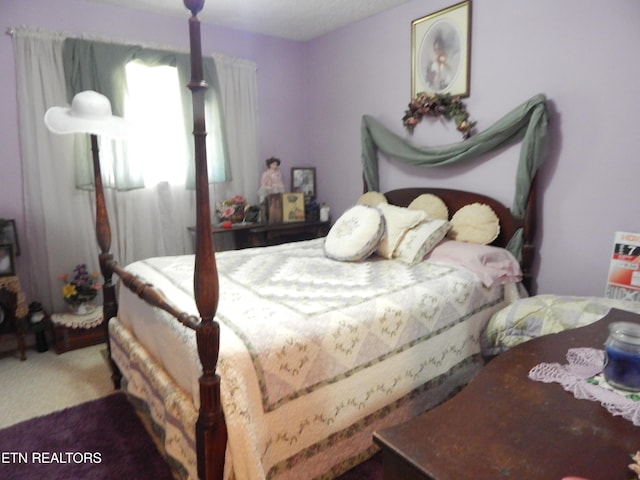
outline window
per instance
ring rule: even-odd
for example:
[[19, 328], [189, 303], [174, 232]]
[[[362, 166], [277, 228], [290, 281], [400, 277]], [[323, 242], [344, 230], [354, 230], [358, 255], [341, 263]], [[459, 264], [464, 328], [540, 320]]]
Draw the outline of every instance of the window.
[[184, 184], [188, 159], [187, 142], [177, 69], [170, 66], [146, 66], [138, 62], [129, 62], [126, 67], [128, 94], [125, 104], [125, 118], [131, 122], [131, 134], [127, 140], [129, 158], [141, 167], [146, 188], [162, 182], [168, 182], [174, 184]]
[[[125, 102], [125, 118], [131, 122], [131, 134], [127, 140], [127, 157], [141, 169], [146, 187], [154, 186], [161, 182], [166, 182], [176, 185], [185, 185], [189, 162], [194, 162], [190, 147], [193, 143], [191, 119], [184, 115], [181, 92], [188, 87], [180, 84], [177, 68], [170, 66], [147, 66], [139, 62], [134, 61], [127, 64], [126, 71], [128, 90]], [[218, 182], [225, 179], [224, 164], [220, 139], [213, 132], [220, 132], [215, 122], [219, 115], [213, 114], [217, 106], [207, 97], [206, 120], [208, 129], [207, 140], [207, 152], [210, 168], [210, 178]]]

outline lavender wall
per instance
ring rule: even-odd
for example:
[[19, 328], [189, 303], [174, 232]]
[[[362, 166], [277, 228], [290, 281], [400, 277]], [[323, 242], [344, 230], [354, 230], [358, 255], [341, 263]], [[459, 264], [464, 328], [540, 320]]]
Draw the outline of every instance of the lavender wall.
[[[550, 152], [539, 182], [540, 201], [538, 289], [539, 293], [602, 295], [615, 230], [640, 231], [637, 180], [640, 176], [640, 163], [636, 159], [636, 111], [640, 98], [636, 80], [640, 74], [640, 57], [633, 51], [640, 43], [640, 2], [629, 0], [602, 1], [598, 0], [477, 0], [473, 3], [471, 93], [466, 105], [481, 129], [486, 128], [513, 108], [537, 93], [547, 94], [552, 110]], [[317, 166], [319, 199], [330, 203], [334, 217], [353, 203], [361, 191], [360, 148], [360, 121], [362, 114], [371, 114], [400, 134], [405, 134], [399, 122], [410, 95], [410, 21], [455, 3], [447, 0], [415, 1], [304, 44], [211, 27], [203, 27], [204, 52], [214, 51], [254, 60], [258, 64], [262, 156], [279, 155], [283, 160], [284, 173], [292, 166]], [[2, 28], [24, 25], [51, 30], [77, 32], [187, 48], [186, 20], [172, 19], [72, 0], [3, 0], [0, 6]], [[15, 218], [24, 225], [16, 119], [14, 68], [10, 36], [4, 36], [0, 42], [0, 96], [6, 112], [0, 119], [0, 141], [3, 147], [0, 159], [0, 216]], [[474, 171], [458, 167], [461, 178], [452, 179], [447, 172], [426, 171], [437, 183], [490, 192], [507, 204], [512, 202], [518, 145], [486, 158]], [[388, 161], [381, 162], [382, 190], [428, 182], [425, 172]], [[459, 141], [459, 135], [447, 124], [427, 123], [419, 125], [414, 135], [415, 143], [434, 145]]]
[[[640, 3], [636, 0], [564, 0], [476, 0], [473, 4], [472, 35], [471, 94], [466, 103], [479, 128], [486, 128], [513, 108], [537, 93], [546, 93], [551, 105], [551, 148], [540, 179], [541, 220], [538, 229], [539, 257], [538, 293], [603, 295], [615, 230], [640, 232], [640, 198], [637, 184], [640, 173], [636, 109], [640, 107], [640, 90], [636, 84], [640, 74], [640, 56], [635, 51], [640, 42]], [[404, 134], [400, 120], [410, 96], [410, 21], [455, 3], [448, 0], [415, 1], [311, 42], [307, 59], [308, 91], [321, 93], [309, 115], [310, 138], [309, 149], [313, 163], [320, 165], [320, 195], [331, 199], [333, 211], [341, 211], [353, 202], [361, 185], [359, 130], [362, 113], [373, 115], [399, 134]], [[509, 206], [513, 199], [515, 168], [520, 148], [514, 146], [470, 172], [463, 170], [462, 186], [479, 191], [490, 191]], [[417, 184], [426, 172], [389, 162], [381, 162], [382, 190]], [[450, 125], [419, 124], [413, 139], [419, 145], [445, 144], [460, 139]], [[446, 173], [426, 171], [441, 182], [457, 185]]]

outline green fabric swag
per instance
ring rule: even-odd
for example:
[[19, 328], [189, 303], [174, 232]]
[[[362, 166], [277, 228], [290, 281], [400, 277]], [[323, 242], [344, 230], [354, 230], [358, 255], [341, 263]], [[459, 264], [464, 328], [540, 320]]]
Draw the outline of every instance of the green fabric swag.
[[[522, 142], [516, 176], [516, 187], [515, 196], [511, 210], [514, 216], [524, 219], [528, 195], [537, 170], [545, 159], [545, 149], [547, 141], [548, 116], [546, 98], [543, 94], [538, 94], [516, 108], [485, 130], [459, 143], [436, 147], [418, 147], [389, 130], [371, 116], [363, 115], [361, 127], [362, 155], [363, 174], [368, 191], [379, 191], [378, 152], [415, 166], [436, 167], [461, 162], [469, 161], [481, 155], [521, 140]], [[518, 231], [510, 241], [508, 248], [517, 258], [521, 259], [520, 251], [523, 242], [522, 231]]]
[[[126, 87], [126, 63], [136, 60], [149, 66], [164, 65], [177, 67], [180, 83], [186, 86], [181, 92], [184, 111], [185, 135], [191, 135], [192, 116], [190, 91], [186, 87], [190, 78], [190, 59], [189, 54], [146, 48], [139, 46], [109, 43], [75, 38], [69, 38], [64, 41], [63, 58], [69, 104], [76, 93], [86, 90], [95, 90], [109, 98], [114, 115], [123, 116]], [[122, 191], [143, 187], [142, 172], [136, 170], [134, 163], [126, 160], [126, 149], [121, 149], [120, 162], [114, 166], [113, 174], [106, 176], [113, 181], [108, 185]], [[86, 155], [90, 148], [87, 136], [76, 136], [75, 156], [76, 160], [76, 188], [93, 188], [93, 179], [91, 163], [86, 161]], [[203, 63], [203, 73], [204, 79], [210, 87], [205, 93], [208, 97], [213, 95], [217, 104], [221, 106], [215, 62], [210, 58], [204, 58]], [[194, 162], [189, 162], [187, 188], [195, 188], [195, 169]], [[226, 165], [225, 171], [230, 172], [224, 131], [220, 131], [218, 136], [223, 139], [222, 154]], [[213, 183], [213, 166], [209, 165], [209, 182]], [[191, 151], [191, 158], [194, 158], [193, 145], [189, 143]], [[219, 121], [220, 129], [224, 123]]]

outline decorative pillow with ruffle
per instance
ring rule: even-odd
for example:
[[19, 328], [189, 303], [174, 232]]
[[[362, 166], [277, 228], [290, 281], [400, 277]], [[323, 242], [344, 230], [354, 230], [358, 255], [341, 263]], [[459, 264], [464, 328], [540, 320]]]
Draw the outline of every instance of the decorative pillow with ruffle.
[[385, 232], [385, 220], [380, 210], [374, 207], [363, 205], [355, 205], [343, 213], [331, 228], [325, 240], [324, 251], [327, 257], [340, 261], [357, 261], [365, 259], [376, 250]]
[[477, 203], [473, 203], [460, 208], [453, 216], [450, 221], [451, 228], [448, 234], [448, 238], [463, 242], [481, 244], [487, 245], [494, 241], [498, 236], [500, 232], [499, 218], [491, 207], [485, 204]]

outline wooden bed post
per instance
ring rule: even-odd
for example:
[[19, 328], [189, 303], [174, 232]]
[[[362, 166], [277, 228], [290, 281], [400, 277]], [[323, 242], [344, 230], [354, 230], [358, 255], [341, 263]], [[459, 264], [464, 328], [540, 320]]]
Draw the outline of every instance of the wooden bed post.
[[197, 15], [204, 7], [204, 0], [184, 0], [185, 7], [192, 12], [189, 22], [191, 65], [191, 78], [188, 87], [192, 91], [195, 153], [196, 191], [196, 245], [194, 275], [194, 294], [201, 321], [196, 331], [196, 337], [199, 356], [203, 367], [203, 373], [199, 380], [200, 392], [200, 408], [196, 428], [196, 446], [198, 461], [198, 474], [200, 479], [219, 480], [223, 479], [227, 434], [220, 397], [220, 377], [215, 373], [219, 353], [220, 333], [219, 325], [214, 319], [218, 304], [219, 294], [219, 286], [211, 225], [211, 216], [208, 179], [206, 145], [205, 94], [207, 85], [203, 78], [200, 25]]
[[[109, 339], [109, 320], [117, 314], [117, 306], [115, 288], [112, 280], [113, 276], [113, 256], [110, 251], [111, 243], [111, 232], [106, 205], [101, 175], [98, 141], [97, 135], [90, 134], [93, 164], [96, 206], [96, 235], [98, 244], [100, 248], [99, 260], [101, 272], [104, 279], [103, 292], [103, 313], [105, 333], [105, 338]], [[112, 374], [111, 378], [115, 388], [119, 389], [121, 385], [122, 374], [112, 358], [110, 344], [107, 340], [108, 357]]]
[[522, 261], [521, 261], [523, 273], [523, 284], [531, 296], [537, 292], [537, 285], [534, 284], [534, 276], [532, 272], [536, 249], [534, 244], [537, 224], [537, 196], [536, 192], [537, 188], [537, 174], [532, 180], [526, 206], [523, 229]]

